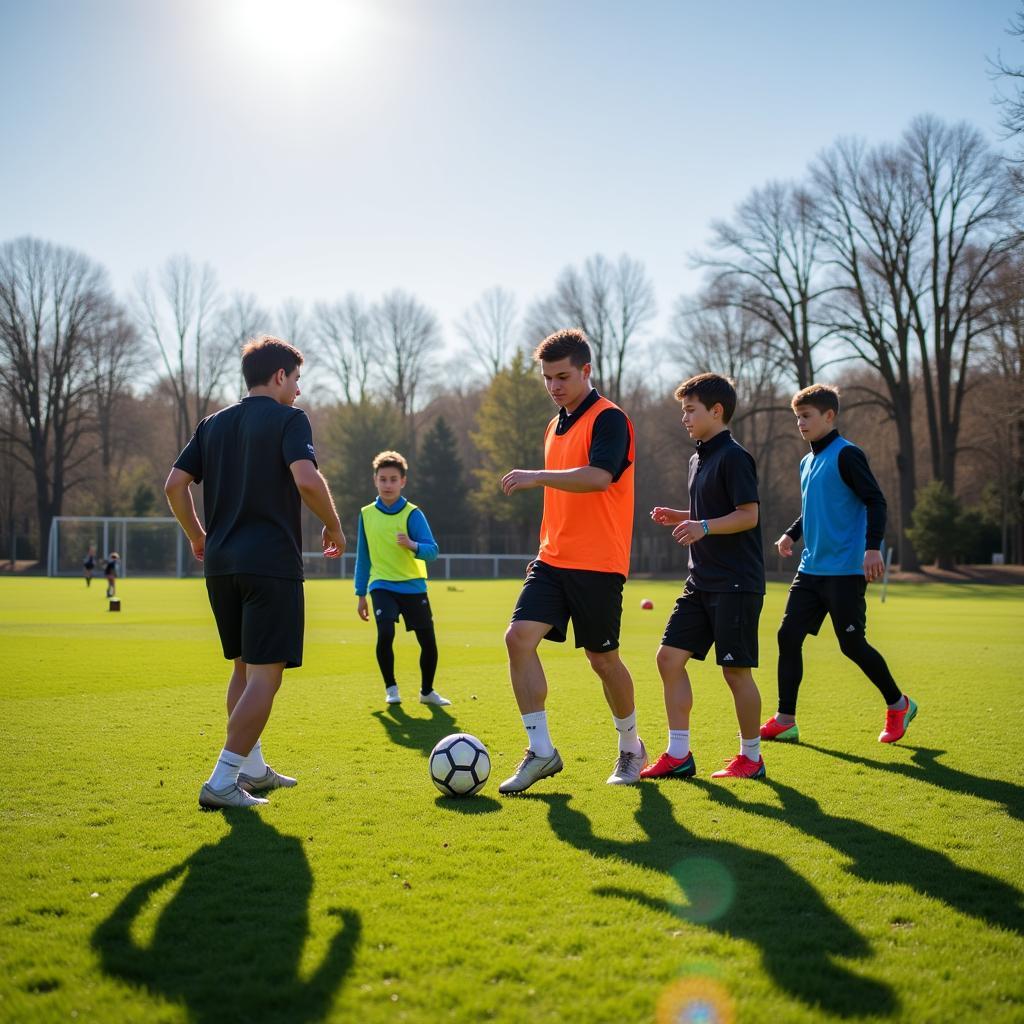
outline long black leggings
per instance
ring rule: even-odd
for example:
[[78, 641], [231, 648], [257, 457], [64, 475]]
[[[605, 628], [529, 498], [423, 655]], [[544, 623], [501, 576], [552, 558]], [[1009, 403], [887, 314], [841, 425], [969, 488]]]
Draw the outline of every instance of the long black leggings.
[[[377, 620], [377, 631], [376, 657], [386, 687], [397, 685], [394, 673], [394, 643], [396, 622], [390, 620]], [[438, 651], [434, 627], [432, 625], [414, 631], [420, 648], [421, 693], [429, 693], [432, 689], [438, 661]]]
[[[789, 625], [785, 619], [778, 632], [778, 692], [779, 696], [778, 711], [782, 714], [795, 715], [798, 691], [803, 674], [802, 645], [809, 631], [797, 623]], [[887, 705], [896, 703], [902, 696], [901, 691], [892, 676], [884, 658], [877, 650], [870, 646], [861, 632], [845, 632], [833, 623], [841, 652], [856, 664], [881, 693]]]

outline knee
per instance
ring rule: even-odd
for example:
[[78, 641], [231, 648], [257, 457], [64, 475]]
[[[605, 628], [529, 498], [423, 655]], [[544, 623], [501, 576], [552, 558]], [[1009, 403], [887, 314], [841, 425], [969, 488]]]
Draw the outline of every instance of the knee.
[[660, 646], [656, 655], [656, 662], [659, 672], [663, 677], [667, 675], [677, 675], [685, 670], [688, 660], [688, 654], [676, 648]]
[[505, 634], [505, 643], [509, 657], [514, 658], [528, 654], [538, 646], [528, 632], [513, 621], [509, 626]]
[[733, 690], [742, 689], [746, 687], [754, 685], [753, 677], [750, 668], [723, 668], [723, 676], [728, 686]]
[[784, 621], [780, 627], [777, 634], [778, 650], [783, 653], [789, 653], [798, 652], [801, 648], [806, 634], [799, 630], [790, 626]]
[[839, 632], [837, 636], [841, 652], [848, 658], [855, 661], [862, 657], [868, 647], [867, 642], [861, 633], [851, 633]]
[[586, 650], [586, 656], [591, 668], [600, 678], [605, 679], [615, 675], [620, 661], [618, 651], [603, 653]]

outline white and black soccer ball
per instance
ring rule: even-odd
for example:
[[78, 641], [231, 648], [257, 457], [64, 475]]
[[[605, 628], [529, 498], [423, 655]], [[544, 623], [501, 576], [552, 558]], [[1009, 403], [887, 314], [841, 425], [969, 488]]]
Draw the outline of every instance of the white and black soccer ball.
[[490, 759], [486, 747], [474, 736], [464, 733], [457, 733], [445, 737], [437, 743], [430, 755], [429, 764], [432, 781], [439, 791], [446, 796], [457, 797], [474, 795], [483, 787], [490, 773]]

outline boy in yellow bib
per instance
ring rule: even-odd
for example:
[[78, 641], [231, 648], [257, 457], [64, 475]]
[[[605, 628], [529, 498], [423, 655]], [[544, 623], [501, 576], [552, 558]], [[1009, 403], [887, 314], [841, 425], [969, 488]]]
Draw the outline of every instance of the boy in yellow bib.
[[438, 548], [423, 511], [402, 496], [408, 468], [406, 459], [397, 451], [382, 451], [373, 460], [374, 483], [378, 493], [377, 499], [361, 509], [358, 525], [355, 573], [355, 591], [358, 598], [357, 612], [363, 621], [369, 620], [368, 591], [372, 602], [377, 629], [376, 656], [386, 689], [386, 704], [399, 704], [401, 700], [394, 672], [394, 650], [395, 625], [401, 615], [408, 631], [414, 631], [420, 646], [421, 704], [446, 705], [452, 703], [433, 689], [438, 653], [427, 589], [427, 563], [437, 558]]

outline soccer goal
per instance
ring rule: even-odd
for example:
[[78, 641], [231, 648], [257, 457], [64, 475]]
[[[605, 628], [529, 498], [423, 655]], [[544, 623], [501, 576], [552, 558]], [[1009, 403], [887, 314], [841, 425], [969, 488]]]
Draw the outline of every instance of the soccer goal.
[[80, 575], [90, 546], [94, 549], [97, 564], [96, 575], [102, 575], [103, 562], [110, 552], [117, 551], [119, 555], [118, 576], [183, 576], [201, 573], [201, 566], [195, 562], [183, 533], [173, 517], [135, 517], [59, 516], [52, 520], [47, 551], [47, 575], [52, 576], [67, 576]]

